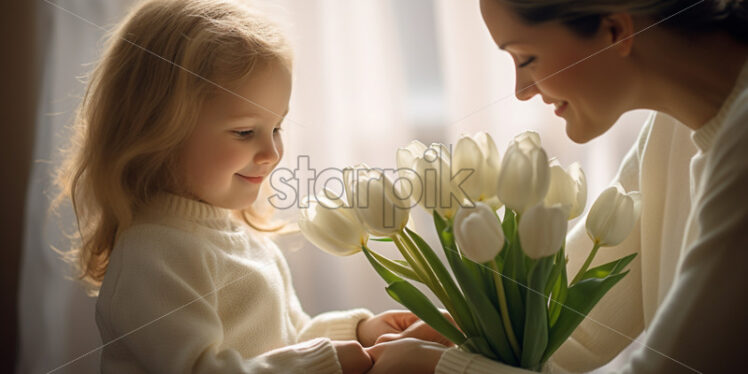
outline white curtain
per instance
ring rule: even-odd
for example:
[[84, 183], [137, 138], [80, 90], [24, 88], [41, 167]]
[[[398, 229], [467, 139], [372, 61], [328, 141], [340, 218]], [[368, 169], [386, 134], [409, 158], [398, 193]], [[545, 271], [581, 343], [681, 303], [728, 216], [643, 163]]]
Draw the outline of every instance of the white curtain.
[[[581, 147], [566, 139], [563, 124], [539, 98], [519, 103], [515, 97], [512, 60], [495, 47], [483, 25], [476, 0], [356, 0], [266, 0], [253, 2], [278, 19], [286, 27], [294, 48], [294, 86], [290, 112], [285, 126], [286, 156], [280, 167], [296, 170], [298, 156], [308, 156], [309, 167], [318, 171], [363, 162], [375, 167], [395, 168], [394, 150], [414, 138], [430, 141], [454, 142], [461, 133], [490, 132], [502, 151], [511, 137], [525, 129], [539, 130], [549, 154], [558, 157], [564, 165], [579, 160], [588, 175], [591, 201], [611, 179], [623, 154], [632, 143], [646, 113], [638, 112], [625, 115], [610, 133]], [[32, 181], [27, 206], [26, 240], [23, 259], [20, 309], [21, 347], [19, 373], [45, 373], [76, 359], [54, 373], [86, 373], [98, 371], [98, 351], [78, 358], [101, 345], [94, 321], [94, 300], [86, 296], [79, 285], [69, 279], [70, 270], [49, 247], [66, 248], [65, 233], [74, 230], [74, 219], [68, 205], [57, 215], [48, 215], [52, 172], [59, 163], [54, 152], [65, 144], [67, 126], [84, 88], [77, 78], [91, 69], [100, 49], [103, 32], [120, 19], [131, 2], [111, 0], [92, 2], [84, 0], [61, 0], [53, 2], [64, 10], [44, 2], [41, 7], [45, 64], [37, 125]], [[382, 283], [361, 255], [339, 258], [317, 251], [296, 234], [278, 239], [292, 269], [297, 293], [308, 313], [314, 314], [328, 310], [365, 306], [375, 312], [400, 307], [385, 294]], [[417, 212], [414, 217], [419, 230], [430, 233], [427, 215]], [[290, 221], [295, 217], [296, 209], [283, 209], [277, 215]], [[396, 254], [387, 244], [379, 247], [384, 253]], [[426, 239], [435, 244], [435, 238], [426, 234]]]

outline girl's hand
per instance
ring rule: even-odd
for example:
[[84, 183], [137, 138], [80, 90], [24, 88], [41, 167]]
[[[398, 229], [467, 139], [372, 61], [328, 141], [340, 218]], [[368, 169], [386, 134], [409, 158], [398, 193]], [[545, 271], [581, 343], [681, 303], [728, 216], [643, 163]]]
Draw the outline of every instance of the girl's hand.
[[433, 373], [442, 355], [447, 348], [437, 343], [420, 340], [412, 338], [406, 338], [382, 343], [365, 349], [373, 359], [374, 364], [368, 373], [373, 374], [383, 373], [394, 374], [402, 373], [405, 374], [429, 374]]
[[371, 368], [373, 361], [369, 354], [364, 349], [359, 342], [354, 341], [332, 341], [333, 347], [335, 348], [339, 362], [340, 362], [343, 374], [364, 374]]
[[[385, 342], [405, 338], [415, 338], [423, 340], [431, 341], [448, 346], [452, 346], [453, 344], [436, 331], [421, 320], [411, 312], [400, 310], [393, 310], [384, 312], [364, 321], [360, 322], [357, 328], [357, 335], [359, 340], [363, 346], [368, 347], [381, 342]], [[452, 321], [451, 317], [448, 313], [444, 312], [445, 317]]]

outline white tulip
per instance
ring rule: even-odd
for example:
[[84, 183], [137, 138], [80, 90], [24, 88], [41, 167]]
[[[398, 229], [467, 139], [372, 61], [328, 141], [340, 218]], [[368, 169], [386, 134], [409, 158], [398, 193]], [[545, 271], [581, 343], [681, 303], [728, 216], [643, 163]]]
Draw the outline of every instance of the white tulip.
[[415, 160], [420, 157], [422, 158], [427, 148], [424, 144], [417, 140], [414, 140], [406, 146], [398, 149], [396, 155], [396, 160], [398, 169], [408, 169], [412, 168]]
[[463, 189], [472, 202], [482, 201], [488, 204], [493, 208], [498, 209], [501, 205], [496, 195], [500, 164], [498, 149], [490, 135], [484, 132], [480, 132], [472, 136], [462, 136], [455, 146], [452, 161], [452, 170], [469, 170], [473, 172], [462, 185]]
[[478, 202], [472, 207], [461, 207], [457, 212], [454, 219], [454, 228], [455, 240], [461, 253], [467, 258], [478, 263], [484, 263], [493, 259], [503, 247], [505, 238], [503, 232], [500, 221], [491, 207], [485, 204]]
[[602, 192], [592, 206], [587, 217], [586, 224], [587, 233], [593, 241], [600, 246], [614, 246], [620, 244], [631, 232], [640, 214], [640, 192], [632, 192], [626, 193], [620, 185], [609, 187], [609, 188]]
[[505, 154], [500, 173], [497, 190], [499, 200], [509, 208], [521, 214], [529, 208], [535, 205], [545, 197], [550, 183], [550, 169], [548, 163], [548, 158], [545, 151], [540, 145], [540, 139], [538, 134], [533, 132], [526, 132], [517, 136], [509, 145]]
[[357, 216], [369, 233], [379, 236], [390, 236], [402, 230], [406, 225], [410, 217], [410, 198], [403, 198], [402, 194], [380, 170], [362, 167], [344, 170], [345, 187], [349, 204]]
[[346, 206], [343, 200], [328, 190], [324, 190], [315, 197], [308, 196], [304, 198], [306, 208], [300, 211], [301, 216], [298, 222], [299, 227], [304, 236], [313, 244], [322, 250], [333, 255], [345, 256], [361, 252], [361, 246], [367, 242], [369, 235], [351, 208]]
[[520, 243], [525, 253], [533, 259], [537, 259], [549, 256], [554, 254], [560, 249], [564, 242], [567, 230], [567, 209], [558, 204], [553, 206], [547, 207], [542, 202], [527, 210], [520, 220], [518, 230]]
[[[445, 217], [451, 217], [454, 213], [465, 200], [465, 195], [461, 190], [462, 185], [456, 185], [454, 181], [459, 181], [459, 178], [452, 179], [451, 154], [444, 144], [435, 143], [426, 148], [420, 142], [414, 141], [404, 148], [399, 149], [397, 155], [398, 168], [400, 169], [400, 178], [404, 178], [410, 181], [411, 190], [410, 198], [413, 203], [421, 205], [428, 211], [435, 210]], [[456, 170], [457, 173], [469, 173]]]
[[581, 214], [585, 208], [587, 196], [587, 187], [585, 175], [579, 164], [575, 162], [569, 166], [567, 173], [561, 166], [553, 163], [550, 168], [550, 179], [549, 190], [544, 199], [545, 205], [549, 206], [560, 204], [569, 210], [567, 219], [571, 220]]

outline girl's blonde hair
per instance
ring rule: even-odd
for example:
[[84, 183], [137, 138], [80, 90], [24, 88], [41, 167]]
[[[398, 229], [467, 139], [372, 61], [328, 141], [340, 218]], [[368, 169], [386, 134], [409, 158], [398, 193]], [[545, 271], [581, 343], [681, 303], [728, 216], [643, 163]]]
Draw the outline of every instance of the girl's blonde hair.
[[[61, 190], [56, 203], [70, 197], [78, 222], [80, 244], [65, 255], [77, 265], [80, 278], [90, 285], [95, 293], [104, 277], [117, 235], [130, 225], [136, 211], [147, 204], [161, 191], [177, 191], [181, 185], [177, 171], [179, 148], [192, 132], [203, 101], [222, 87], [246, 78], [258, 63], [278, 62], [290, 69], [291, 59], [289, 46], [279, 29], [262, 15], [239, 4], [226, 0], [150, 0], [137, 5], [112, 33], [100, 61], [91, 75], [82, 101], [76, 113], [73, 139], [56, 181]], [[257, 228], [257, 215], [249, 210], [238, 212], [250, 226]]]

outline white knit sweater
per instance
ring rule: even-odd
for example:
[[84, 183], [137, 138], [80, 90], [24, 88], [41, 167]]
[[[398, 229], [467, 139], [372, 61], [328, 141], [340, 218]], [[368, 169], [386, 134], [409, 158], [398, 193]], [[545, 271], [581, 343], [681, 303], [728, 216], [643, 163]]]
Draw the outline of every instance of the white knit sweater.
[[164, 195], [146, 211], [138, 215], [136, 222], [118, 237], [96, 305], [96, 319], [104, 345], [101, 367], [105, 373], [341, 373], [341, 368], [330, 340], [356, 340], [356, 327], [359, 321], [372, 315], [366, 309], [326, 313], [312, 319], [304, 313], [295, 294], [286, 262], [278, 248], [270, 241], [261, 239], [231, 218], [230, 211], [173, 195]]
[[[551, 359], [551, 372], [585, 372], [602, 366], [613, 358], [645, 329], [647, 337], [641, 342], [632, 343], [640, 346], [620, 372], [627, 373], [734, 373], [746, 371], [745, 358], [748, 336], [748, 319], [745, 308], [748, 291], [748, 167], [748, 62], [746, 62], [732, 90], [715, 117], [695, 133], [669, 116], [658, 113], [650, 117], [639, 138], [625, 158], [616, 179], [627, 191], [640, 190], [642, 195], [642, 216], [633, 233], [618, 247], [601, 249], [592, 265], [601, 264], [631, 253], [639, 254], [630, 266], [631, 272], [608, 293]], [[436, 373], [530, 373], [453, 349], [443, 354]], [[572, 275], [578, 270], [591, 249], [582, 220], [569, 234], [567, 249], [570, 259], [568, 267]]]

